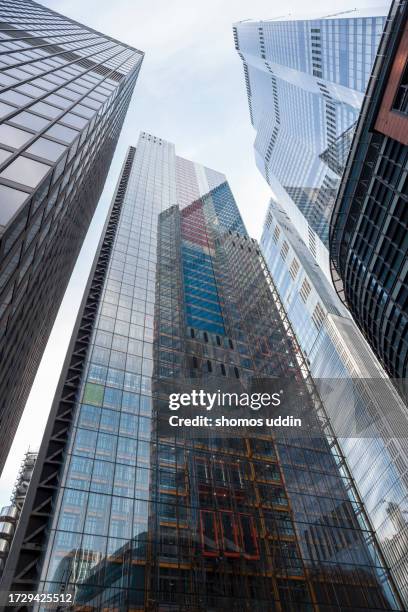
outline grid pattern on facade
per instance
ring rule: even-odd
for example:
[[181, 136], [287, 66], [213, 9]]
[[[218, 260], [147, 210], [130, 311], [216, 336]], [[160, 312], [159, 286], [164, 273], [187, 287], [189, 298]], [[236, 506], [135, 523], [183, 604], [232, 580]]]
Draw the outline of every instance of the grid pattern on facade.
[[387, 131], [378, 121], [390, 87], [397, 86], [394, 74], [397, 65], [399, 82], [404, 83], [404, 57], [406, 62], [407, 49], [402, 43], [406, 40], [407, 2], [393, 2], [373, 74], [368, 93], [357, 128], [355, 137], [331, 223], [331, 252], [334, 280], [340, 294], [346, 302], [360, 328], [388, 373], [396, 380], [405, 398], [408, 369], [408, 330], [407, 309], [408, 305], [407, 238], [408, 148], [407, 144], [408, 122], [403, 112], [391, 107], [387, 116], [391, 125], [393, 115], [401, 121], [397, 133]]
[[[289, 609], [318, 609], [318, 602], [336, 601], [352, 610], [355, 603], [384, 610], [398, 609], [381, 562], [371, 556], [373, 533], [360, 519], [364, 510], [357, 498], [350, 498], [351, 478], [339, 476], [345, 460], [322, 439], [309, 444], [275, 444], [270, 437], [263, 441], [215, 440], [186, 446], [185, 440], [160, 439], [155, 430], [156, 391], [162, 379], [222, 377], [242, 385], [254, 374], [291, 376], [303, 385], [303, 375], [297, 360], [302, 357], [266, 281], [266, 271], [255, 241], [231, 231], [221, 240], [209, 234], [215, 217], [212, 196], [200, 198], [209, 240], [204, 245], [194, 222], [182, 225], [183, 212], [172, 204], [177, 201], [175, 146], [142, 133], [128, 168], [109, 236], [109, 250], [99, 256], [91, 283], [97, 280], [97, 292], [88, 292], [84, 313], [90, 315], [76, 331], [44, 445], [33, 477], [44, 486], [33, 488], [6, 571], [15, 589], [38, 584], [41, 591], [74, 593], [76, 605], [98, 610], [108, 607], [158, 610], [164, 607], [226, 610], [254, 602]], [[210, 257], [226, 334], [187, 325], [183, 273], [183, 251], [187, 247]], [[231, 198], [230, 214], [240, 216]]]
[[[287, 216], [277, 205], [271, 202], [268, 210], [269, 228], [265, 226], [261, 242], [262, 250], [300, 345], [307, 358], [311, 374], [318, 383], [336, 385], [343, 390], [334, 402], [324, 400], [335, 431], [340, 415], [348, 414], [353, 405], [361, 416], [378, 411], [380, 424], [384, 404], [404, 413], [406, 408], [372, 352], [346, 310], [333, 293], [331, 285], [322, 277], [310, 252], [306, 247]], [[397, 431], [392, 435], [384, 434], [380, 425], [377, 436], [372, 438], [341, 438], [341, 446], [359, 490], [385, 556], [403, 597], [407, 598], [406, 562], [408, 546], [407, 533], [408, 490], [407, 485], [408, 463], [405, 441]], [[370, 385], [373, 379], [388, 387], [388, 398], [380, 401]], [[305, 304], [300, 294], [305, 277], [312, 288]], [[290, 244], [290, 250], [287, 260], [283, 262], [279, 254], [284, 239]], [[294, 279], [292, 275], [291, 259], [296, 257], [300, 267]], [[281, 228], [280, 240], [275, 244], [274, 236], [276, 227]], [[344, 423], [344, 415], [339, 424]]]
[[255, 149], [257, 165], [271, 187], [278, 201], [284, 205], [289, 215], [298, 225], [299, 232], [306, 243], [309, 229], [316, 233], [315, 257], [329, 278], [328, 235], [329, 221], [341, 173], [351, 144], [352, 128], [356, 121], [385, 21], [385, 17], [355, 16], [350, 14], [343, 17], [311, 20], [275, 20], [258, 22], [246, 21], [235, 24], [234, 29], [235, 46], [243, 63], [252, 123], [256, 131]]
[[92, 30], [28, 0], [11, 0], [0, 5], [0, 295], [1, 429], [4, 434], [1, 445], [0, 464], [4, 461], [11, 440], [71, 272], [103, 187], [119, 134], [131, 97], [143, 56], [141, 52]]
[[357, 233], [348, 241], [344, 241], [341, 248], [342, 265], [347, 303], [366, 336], [370, 339], [374, 349], [386, 366], [391, 376], [400, 379], [408, 378], [408, 322], [406, 314], [408, 309], [408, 272], [406, 268], [406, 256], [408, 249], [408, 173], [408, 147], [386, 138], [381, 145], [375, 171], [371, 177], [370, 184], [364, 199], [364, 209], [359, 213]]
[[[342, 597], [331, 582], [329, 562], [334, 557], [328, 538], [333, 526], [319, 506], [313, 519], [305, 490], [295, 479], [317, 478], [323, 461], [334, 479], [337, 469], [327, 448], [314, 439], [303, 444], [275, 443], [272, 437], [260, 439], [217, 439], [211, 436], [193, 441], [182, 433], [173, 438], [171, 456], [169, 441], [155, 437], [152, 465], [167, 474], [154, 480], [150, 519], [150, 556], [147, 563], [149, 599], [156, 608], [167, 605], [210, 608], [217, 610], [232, 609], [237, 605], [275, 606], [295, 610], [327, 604], [333, 595], [344, 608], [354, 605], [388, 607], [376, 597], [374, 583], [365, 582], [363, 570], [359, 587], [349, 585], [351, 600]], [[193, 244], [212, 260], [229, 335], [215, 334], [210, 322], [207, 329], [187, 327], [180, 309], [172, 319], [175, 326], [165, 342], [155, 343], [158, 371], [166, 383], [174, 371], [169, 363], [169, 352], [178, 366], [177, 374], [200, 380], [202, 386], [222, 376], [238, 379], [244, 388], [254, 371], [264, 375], [300, 375], [292, 347], [272, 302], [263, 273], [259, 251], [254, 241], [233, 232], [198, 243], [183, 222], [188, 209], [181, 213], [175, 207], [159, 216], [159, 265], [156, 308], [157, 324], [161, 330], [174, 308], [170, 309], [169, 296], [177, 303], [183, 302], [183, 251], [186, 243]], [[341, 497], [331, 507], [327, 498], [321, 500], [339, 528], [344, 520], [358, 528]], [[313, 564], [319, 565], [319, 579], [314, 578]], [[336, 565], [344, 583], [348, 583], [347, 575]], [[307, 453], [307, 459], [299, 460], [303, 452]], [[342, 546], [339, 558], [347, 554]], [[167, 296], [166, 303], [160, 299], [163, 294]], [[197, 214], [197, 203], [192, 210]]]
[[30, 495], [24, 506], [24, 514], [19, 524], [18, 538], [12, 543], [18, 552], [14, 553], [11, 568], [7, 565], [4, 576], [9, 588], [32, 590], [38, 583], [39, 577], [38, 559], [45, 553], [46, 533], [53, 510], [54, 495], [58, 485], [61, 467], [67, 443], [67, 429], [72, 425], [75, 413], [77, 387], [86, 369], [86, 360], [110, 258], [125, 194], [135, 150], [131, 147], [124, 164], [109, 216], [88, 284], [87, 293], [81, 306], [77, 323], [66, 360], [57, 394], [57, 399], [53, 405], [49, 421], [40, 450], [38, 464], [33, 476], [33, 486], [30, 490]]

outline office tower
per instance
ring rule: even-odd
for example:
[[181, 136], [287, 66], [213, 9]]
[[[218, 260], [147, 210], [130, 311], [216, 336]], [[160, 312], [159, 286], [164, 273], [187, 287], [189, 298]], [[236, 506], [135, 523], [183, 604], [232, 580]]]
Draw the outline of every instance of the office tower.
[[234, 25], [235, 46], [243, 62], [251, 122], [256, 131], [255, 152], [257, 166], [272, 189], [275, 198], [286, 210], [303, 240], [326, 275], [330, 279], [328, 247], [329, 220], [354, 129], [385, 21], [385, 17], [359, 17], [357, 11], [347, 11], [338, 17], [309, 20], [277, 21], [244, 21]]
[[357, 324], [390, 376], [397, 380], [398, 385], [407, 398], [406, 380], [408, 376], [408, 325], [407, 318], [408, 296], [407, 265], [407, 205], [408, 181], [407, 176], [408, 154], [408, 83], [407, 2], [393, 2], [386, 29], [361, 113], [352, 150], [342, 182], [332, 218], [330, 248], [333, 265], [333, 278], [337, 290], [351, 312]]
[[[401, 570], [401, 559], [408, 551], [406, 529], [394, 521], [388, 509], [395, 504], [404, 514], [408, 509], [407, 473], [408, 461], [405, 440], [392, 422], [383, 423], [383, 407], [379, 398], [386, 399], [389, 414], [398, 415], [404, 423], [404, 407], [395, 393], [384, 372], [332, 287], [328, 253], [328, 234], [330, 214], [351, 143], [359, 110], [384, 21], [382, 17], [345, 18], [284, 22], [242, 22], [234, 28], [235, 43], [243, 62], [252, 123], [257, 131], [255, 146], [257, 165], [271, 186], [273, 194], [264, 225], [261, 246], [279, 295], [317, 385], [324, 391], [325, 383], [340, 390], [336, 396], [323, 393], [323, 401], [364, 502], [389, 566], [408, 607], [408, 585], [405, 572]], [[373, 424], [372, 413], [384, 427], [371, 430], [372, 440], [367, 433], [367, 423]], [[356, 415], [364, 415], [362, 428], [358, 429]]]
[[0, 576], [2, 574], [16, 528], [22, 509], [28, 489], [38, 452], [27, 451], [22, 462], [11, 497], [11, 504], [2, 508], [0, 515]]
[[[0, 588], [70, 594], [84, 609], [164, 610], [318, 610], [335, 605], [343, 610], [369, 609], [386, 610], [401, 609], [343, 457], [322, 413], [321, 403], [255, 240], [249, 238], [224, 175], [177, 156], [173, 144], [142, 132], [136, 148], [129, 147], [63, 371], [22, 516]], [[198, 436], [182, 428], [170, 434], [160, 429], [161, 417], [168, 412], [168, 385], [184, 385], [184, 391], [194, 388], [251, 389], [267, 377], [289, 378], [302, 393], [301, 416], [316, 429], [304, 431], [304, 437], [238, 434], [220, 437], [206, 429]]]
[[0, 393], [0, 469], [2, 469], [63, 295], [103, 187], [143, 57], [140, 51], [114, 40], [29, 0], [11, 0], [0, 3]]
[[[345, 307], [337, 298], [332, 286], [322, 274], [314, 259], [285, 212], [273, 200], [269, 206], [261, 241], [261, 247], [276, 286], [316, 384], [322, 391], [322, 399], [366, 508], [387, 562], [407, 606], [408, 602], [408, 576], [405, 570], [408, 553], [408, 523], [395, 521], [395, 512], [390, 512], [391, 508], [398, 508], [402, 517], [406, 517], [408, 509], [408, 484], [407, 480], [408, 458], [405, 429], [400, 427], [406, 420], [406, 407], [354, 323]], [[325, 394], [325, 385], [338, 390], [336, 394]], [[357, 426], [357, 415], [364, 421], [361, 427]]]

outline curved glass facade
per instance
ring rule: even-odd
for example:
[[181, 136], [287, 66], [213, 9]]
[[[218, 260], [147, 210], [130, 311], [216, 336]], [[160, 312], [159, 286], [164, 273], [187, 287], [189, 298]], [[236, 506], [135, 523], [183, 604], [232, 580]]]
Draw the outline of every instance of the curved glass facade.
[[385, 21], [385, 16], [359, 16], [358, 11], [346, 11], [341, 17], [301, 20], [242, 21], [234, 25], [235, 46], [243, 62], [251, 121], [256, 133], [254, 146], [257, 166], [272, 189], [276, 200], [284, 207], [310, 251], [330, 280], [328, 246], [329, 222], [346, 156], [351, 142], [350, 134], [357, 119]]
[[[307, 357], [310, 371], [318, 387], [323, 390], [326, 384], [338, 386], [339, 392], [332, 396], [323, 392], [324, 403], [373, 526], [392, 573], [404, 598], [408, 598], [407, 568], [405, 560], [408, 552], [407, 530], [408, 490], [406, 479], [408, 464], [406, 438], [397, 431], [385, 432], [379, 428], [362, 437], [353, 428], [355, 414], [359, 415], [363, 423], [372, 422], [372, 414], [376, 412], [381, 423], [381, 412], [394, 409], [404, 420], [405, 407], [350, 318], [346, 308], [334, 297], [332, 288], [319, 272], [317, 267], [287, 216], [271, 201], [266, 220], [261, 245], [275, 283], [302, 349]], [[385, 404], [375, 398], [373, 379], [384, 391]]]
[[330, 248], [333, 265], [333, 276], [340, 295], [346, 302], [357, 324], [390, 376], [396, 380], [403, 397], [408, 398], [407, 378], [408, 374], [408, 282], [407, 263], [408, 241], [407, 235], [408, 223], [407, 209], [408, 201], [408, 114], [406, 100], [408, 73], [408, 38], [406, 27], [408, 10], [406, 2], [393, 2], [383, 40], [373, 71], [373, 76], [357, 128], [357, 133], [343, 179], [331, 222]]

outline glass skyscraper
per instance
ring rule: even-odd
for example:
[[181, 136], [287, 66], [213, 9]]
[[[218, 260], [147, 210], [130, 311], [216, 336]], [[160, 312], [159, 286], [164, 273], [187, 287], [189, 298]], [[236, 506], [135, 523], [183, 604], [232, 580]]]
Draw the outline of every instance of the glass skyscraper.
[[[389, 565], [408, 607], [408, 583], [404, 559], [408, 552], [408, 523], [406, 519], [408, 508], [408, 457], [405, 437], [397, 427], [372, 431], [372, 436], [356, 431], [354, 417], [358, 412], [367, 423], [375, 413], [380, 421], [384, 408], [377, 396], [379, 387], [386, 396], [386, 407], [404, 422], [405, 407], [399, 399], [385, 373], [333, 289], [329, 263], [328, 242], [329, 222], [340, 180], [351, 144], [360, 107], [384, 24], [384, 17], [348, 17], [305, 21], [241, 22], [234, 27], [235, 45], [242, 59], [252, 123], [256, 130], [255, 150], [257, 164], [273, 191], [262, 234], [261, 247], [276, 287], [316, 384], [323, 388], [325, 383], [340, 389], [335, 399], [323, 394], [323, 400]], [[396, 508], [403, 519], [398, 521], [392, 508]]]
[[[256, 241], [249, 238], [224, 175], [177, 156], [173, 144], [143, 132], [136, 147], [128, 151], [84, 298], [0, 590], [32, 590], [73, 596], [72, 609], [246, 611], [397, 610], [402, 607], [343, 457], [327, 421], [318, 394]], [[250, 389], [255, 379], [290, 379], [303, 395], [298, 409], [309, 426], [302, 436], [246, 433], [220, 437], [208, 431], [197, 437], [182, 429], [168, 434], [159, 429], [160, 418], [168, 409], [167, 386], [185, 380], [186, 388], [208, 387]]]
[[[307, 360], [310, 371], [319, 389], [323, 390], [322, 399], [365, 505], [378, 539], [404, 600], [408, 603], [408, 578], [405, 559], [408, 553], [408, 489], [407, 474], [408, 468], [407, 433], [399, 430], [400, 424], [406, 422], [406, 408], [387, 376], [352, 320], [347, 310], [334, 293], [333, 288], [324, 276], [286, 214], [276, 203], [270, 202], [261, 242], [261, 247], [277, 289]], [[354, 428], [357, 412], [368, 426], [369, 435], [364, 432], [365, 426], [359, 431]], [[324, 389], [326, 384], [337, 387], [338, 393], [326, 396]], [[397, 521], [392, 508], [398, 509], [402, 520]], [[372, 427], [374, 413], [380, 426]], [[383, 430], [382, 425], [388, 421], [393, 427]]]
[[385, 22], [385, 17], [357, 17], [353, 10], [337, 18], [284, 21], [244, 21], [234, 25], [235, 46], [243, 62], [251, 122], [256, 131], [255, 152], [257, 166], [272, 189], [276, 200], [285, 208], [301, 237], [326, 275], [330, 279], [328, 248], [329, 220], [355, 125]]
[[59, 306], [103, 187], [143, 57], [143, 53], [29, 0], [9, 0], [0, 4], [0, 431], [0, 471], [6, 458]]

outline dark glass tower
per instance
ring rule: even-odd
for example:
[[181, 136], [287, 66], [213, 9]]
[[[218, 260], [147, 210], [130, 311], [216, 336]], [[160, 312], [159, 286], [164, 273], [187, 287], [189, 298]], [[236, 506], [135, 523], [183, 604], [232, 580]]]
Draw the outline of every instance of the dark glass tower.
[[[36, 590], [72, 594], [76, 609], [217, 611], [251, 609], [262, 611], [397, 610], [401, 608], [341, 453], [327, 423], [301, 353], [256, 242], [249, 238], [224, 175], [176, 156], [173, 145], [143, 132], [136, 148], [129, 149], [88, 286], [0, 590]], [[302, 393], [301, 415], [319, 433], [296, 438], [271, 434], [219, 437], [206, 433], [192, 439], [184, 429], [170, 435], [158, 429], [169, 383], [207, 389], [212, 385], [250, 390], [259, 378], [290, 379]]]
[[0, 456], [0, 471], [5, 460], [64, 292], [103, 187], [143, 57], [141, 52], [95, 31], [28, 0], [10, 0], [0, 3]]
[[332, 218], [330, 248], [333, 266], [333, 279], [339, 294], [348, 306], [356, 322], [390, 376], [397, 380], [407, 398], [408, 356], [408, 267], [407, 263], [408, 241], [408, 43], [407, 25], [408, 3], [404, 1], [393, 3], [356, 132]]

